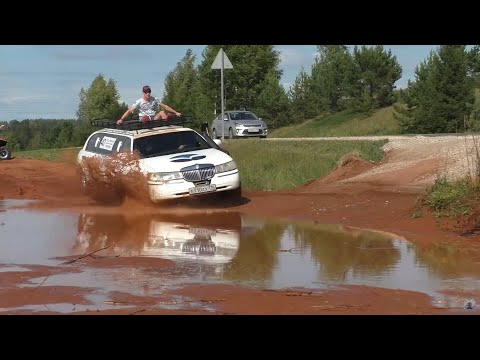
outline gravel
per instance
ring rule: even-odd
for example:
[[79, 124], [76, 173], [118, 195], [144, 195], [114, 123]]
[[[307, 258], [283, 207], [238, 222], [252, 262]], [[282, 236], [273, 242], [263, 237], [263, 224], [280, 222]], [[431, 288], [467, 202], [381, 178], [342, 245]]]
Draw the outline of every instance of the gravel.
[[435, 160], [436, 168], [417, 181], [421, 182], [432, 183], [440, 176], [444, 176], [449, 180], [458, 180], [467, 176], [475, 177], [475, 175], [478, 171], [478, 163], [480, 163], [480, 135], [408, 135], [400, 136], [396, 135], [394, 136], [374, 136], [340, 137], [294, 138], [289, 139], [273, 138], [265, 139], [271, 141], [278, 141], [287, 140], [294, 141], [343, 140], [347, 141], [356, 140], [371, 140], [373, 141], [385, 139], [389, 141], [382, 147], [388, 159], [368, 172], [361, 175], [363, 177], [377, 174], [390, 172], [412, 167], [416, 164], [429, 159]]

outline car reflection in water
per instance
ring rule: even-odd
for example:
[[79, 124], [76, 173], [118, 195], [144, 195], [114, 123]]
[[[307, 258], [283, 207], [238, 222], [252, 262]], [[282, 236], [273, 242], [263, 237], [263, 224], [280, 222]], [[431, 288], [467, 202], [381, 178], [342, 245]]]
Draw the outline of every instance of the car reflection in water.
[[213, 264], [222, 264], [230, 262], [236, 256], [239, 246], [241, 225], [242, 221], [240, 215], [235, 213], [226, 215], [204, 214], [197, 216], [187, 216], [177, 217], [169, 215], [153, 215], [138, 217], [127, 217], [122, 214], [81, 214], [78, 223], [78, 236], [73, 250], [74, 254], [84, 254], [104, 248], [102, 255], [119, 256], [148, 256], [176, 260], [193, 260]]
[[214, 229], [206, 227], [200, 227], [168, 222], [152, 221], [151, 226], [151, 234], [143, 250], [143, 255], [160, 257], [174, 260], [177, 259], [203, 261], [210, 263], [227, 263], [234, 258], [238, 250], [240, 239], [239, 231], [235, 230], [222, 228]]

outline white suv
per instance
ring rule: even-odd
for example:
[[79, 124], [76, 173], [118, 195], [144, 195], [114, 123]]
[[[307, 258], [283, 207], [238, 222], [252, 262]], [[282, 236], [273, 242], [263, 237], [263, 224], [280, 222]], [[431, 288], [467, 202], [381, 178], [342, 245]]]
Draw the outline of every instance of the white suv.
[[[81, 174], [83, 188], [87, 188], [91, 179], [88, 168], [83, 161], [89, 158], [99, 159], [105, 172], [112, 172], [109, 166], [113, 164], [114, 174], [127, 175], [133, 168], [131, 163], [127, 166], [118, 162], [118, 154], [133, 153], [138, 155], [138, 161], [135, 165], [139, 172], [145, 176], [148, 184], [149, 197], [154, 203], [162, 200], [229, 191], [232, 195], [240, 197], [241, 191], [241, 186], [239, 174], [236, 163], [228, 153], [219, 147], [220, 143], [219, 139], [213, 140], [206, 135], [184, 126], [184, 118], [165, 121], [153, 121], [145, 124], [135, 121], [118, 125], [114, 122], [106, 121], [93, 121], [93, 125], [105, 127], [91, 134], [78, 154], [77, 160], [82, 170]], [[105, 181], [109, 181], [106, 177], [103, 173]]]

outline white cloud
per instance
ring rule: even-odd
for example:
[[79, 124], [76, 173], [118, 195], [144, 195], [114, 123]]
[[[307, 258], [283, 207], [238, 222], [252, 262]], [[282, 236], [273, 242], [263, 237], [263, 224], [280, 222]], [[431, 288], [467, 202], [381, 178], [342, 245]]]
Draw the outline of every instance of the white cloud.
[[6, 96], [2, 97], [0, 94], [0, 104], [11, 105], [15, 105], [13, 104], [20, 103], [33, 102], [41, 100], [41, 101], [58, 99], [56, 96], [47, 94], [27, 94], [29, 95], [19, 96], [14, 96], [16, 95], [10, 96]]

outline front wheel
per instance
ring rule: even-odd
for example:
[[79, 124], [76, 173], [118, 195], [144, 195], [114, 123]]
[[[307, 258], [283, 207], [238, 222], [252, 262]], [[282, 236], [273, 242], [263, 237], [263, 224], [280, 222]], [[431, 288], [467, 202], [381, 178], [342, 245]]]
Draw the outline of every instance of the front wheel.
[[11, 159], [11, 151], [6, 147], [0, 147], [0, 160], [6, 160]]
[[218, 138], [217, 133], [215, 129], [215, 127], [212, 131], [212, 137], [213, 139], [217, 139]]

